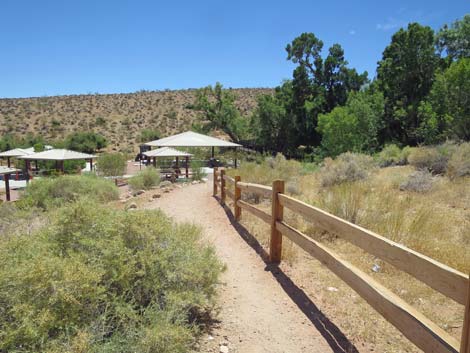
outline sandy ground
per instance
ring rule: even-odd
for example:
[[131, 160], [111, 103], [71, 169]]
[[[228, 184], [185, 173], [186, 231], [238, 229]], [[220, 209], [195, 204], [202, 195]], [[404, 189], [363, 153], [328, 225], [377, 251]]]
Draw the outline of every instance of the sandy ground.
[[350, 353], [349, 345], [338, 331], [337, 327], [328, 320], [308, 298], [306, 294], [292, 282], [280, 268], [266, 263], [260, 246], [243, 228], [237, 225], [226, 211], [211, 194], [211, 180], [206, 184], [198, 184], [175, 190], [154, 201], [144, 204], [145, 208], [159, 208], [177, 220], [193, 222], [203, 227], [207, 239], [216, 249], [218, 255], [228, 268], [222, 277], [219, 302], [220, 310], [212, 331], [202, 338], [200, 352], [238, 352], [242, 353], [267, 352], [271, 353], [298, 352], [319, 352], [323, 353], [334, 352]]

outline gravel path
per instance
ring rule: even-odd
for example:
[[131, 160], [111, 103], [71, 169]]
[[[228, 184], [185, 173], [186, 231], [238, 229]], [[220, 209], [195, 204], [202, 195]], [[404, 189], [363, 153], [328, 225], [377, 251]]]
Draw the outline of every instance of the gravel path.
[[223, 274], [219, 300], [220, 312], [217, 318], [218, 322], [211, 333], [203, 338], [199, 351], [203, 352], [276, 353], [316, 352], [325, 353], [337, 351], [332, 349], [325, 338], [324, 329], [313, 323], [299, 308], [299, 304], [294, 302], [276, 276], [276, 269], [269, 268], [261, 257], [232, 224], [224, 209], [211, 194], [211, 181], [206, 184], [198, 184], [175, 190], [152, 202], [146, 204], [144, 208], [159, 208], [177, 220], [193, 222], [202, 226], [208, 241], [214, 245], [218, 255], [227, 266], [227, 271]]

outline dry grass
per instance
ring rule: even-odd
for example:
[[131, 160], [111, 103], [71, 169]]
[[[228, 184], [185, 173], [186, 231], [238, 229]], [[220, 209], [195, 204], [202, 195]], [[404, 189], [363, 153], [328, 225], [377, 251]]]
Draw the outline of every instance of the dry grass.
[[[191, 90], [165, 91], [144, 91], [127, 94], [98, 94], [44, 97], [9, 99], [0, 99], [0, 135], [11, 133], [22, 137], [29, 133], [42, 136], [47, 140], [62, 139], [70, 133], [77, 131], [95, 131], [106, 137], [110, 150], [127, 152], [133, 151], [137, 148], [140, 131], [146, 128], [157, 129], [165, 136], [189, 129], [197, 116], [197, 112], [187, 109], [189, 105], [194, 103], [196, 89]], [[270, 89], [247, 89], [233, 89], [237, 97], [236, 104], [242, 115], [246, 116], [255, 108], [257, 95], [270, 92]]]
[[[416, 170], [410, 166], [377, 169], [365, 180], [346, 183], [329, 187], [322, 187], [319, 172], [306, 175], [288, 175], [289, 180], [296, 179], [296, 189], [301, 193], [295, 197], [314, 205], [405, 245], [465, 273], [470, 273], [470, 177], [451, 180], [444, 176], [436, 177], [431, 190], [424, 192], [400, 191], [400, 185]], [[352, 341], [360, 351], [389, 352], [420, 352], [415, 347], [353, 291], [322, 265], [288, 241], [284, 241], [283, 268], [291, 277]], [[457, 304], [401, 271], [335, 236], [318, 230], [315, 226], [285, 209], [285, 220], [310, 236], [326, 244], [342, 257], [373, 277], [418, 309], [459, 340], [463, 316], [463, 306]], [[242, 218], [242, 223], [267, 249], [269, 229], [263, 222], [244, 212]], [[250, 165], [251, 173], [241, 169], [243, 181], [260, 182], [255, 178], [262, 173], [260, 169], [253, 173], [254, 167]], [[261, 202], [258, 206], [269, 212], [269, 202]], [[377, 273], [371, 269], [375, 264], [381, 268]], [[328, 291], [328, 287], [338, 288], [337, 292]], [[263, 175], [263, 184], [269, 184]], [[266, 171], [271, 175], [277, 174], [270, 170]], [[298, 170], [295, 164], [293, 170]]]

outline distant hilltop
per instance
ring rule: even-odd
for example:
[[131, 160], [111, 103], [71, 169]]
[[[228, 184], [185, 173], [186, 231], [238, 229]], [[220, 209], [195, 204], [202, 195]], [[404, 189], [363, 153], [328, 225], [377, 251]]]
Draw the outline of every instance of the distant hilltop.
[[[62, 139], [72, 132], [81, 131], [93, 131], [101, 134], [107, 138], [110, 149], [121, 151], [131, 151], [135, 148], [140, 131], [144, 129], [158, 129], [164, 136], [189, 129], [196, 118], [197, 113], [188, 107], [194, 103], [197, 89], [187, 89], [185, 90], [145, 91], [139, 91], [134, 93], [112, 94], [96, 94], [53, 96], [26, 98], [10, 98], [0, 99], [0, 136], [9, 133], [22, 137], [29, 133], [42, 135], [47, 140]], [[269, 88], [240, 88], [231, 90], [237, 97], [236, 104], [242, 115], [249, 115], [256, 106], [256, 99], [258, 95], [271, 93], [273, 90]]]

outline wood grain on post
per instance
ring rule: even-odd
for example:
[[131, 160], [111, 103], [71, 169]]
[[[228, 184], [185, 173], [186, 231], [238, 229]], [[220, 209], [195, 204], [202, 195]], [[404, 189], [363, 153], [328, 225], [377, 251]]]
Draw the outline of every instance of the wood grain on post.
[[214, 167], [213, 172], [213, 196], [216, 196], [217, 194], [217, 174], [218, 168], [216, 167]]
[[465, 308], [464, 319], [462, 331], [462, 337], [461, 342], [460, 353], [470, 353], [470, 275], [469, 277], [469, 282], [467, 294], [467, 300]]
[[10, 175], [5, 173], [4, 178], [6, 193], [6, 201], [11, 201], [10, 192], [10, 184], [9, 186]]
[[272, 210], [271, 225], [270, 248], [269, 256], [270, 258], [270, 262], [274, 263], [278, 263], [281, 261], [282, 249], [282, 233], [278, 230], [276, 226], [276, 222], [282, 222], [283, 218], [283, 206], [280, 204], [278, 195], [281, 193], [284, 193], [284, 180], [274, 180], [272, 186]]
[[240, 206], [236, 203], [241, 199], [241, 189], [239, 188], [237, 184], [241, 181], [241, 177], [239, 176], [235, 176], [234, 181], [235, 179], [234, 188], [234, 215], [236, 220], [239, 221], [241, 216], [241, 210]]
[[226, 196], [225, 189], [225, 177], [224, 179], [225, 174], [225, 170], [223, 168], [220, 172], [221, 188], [221, 201], [222, 205], [225, 205]]

